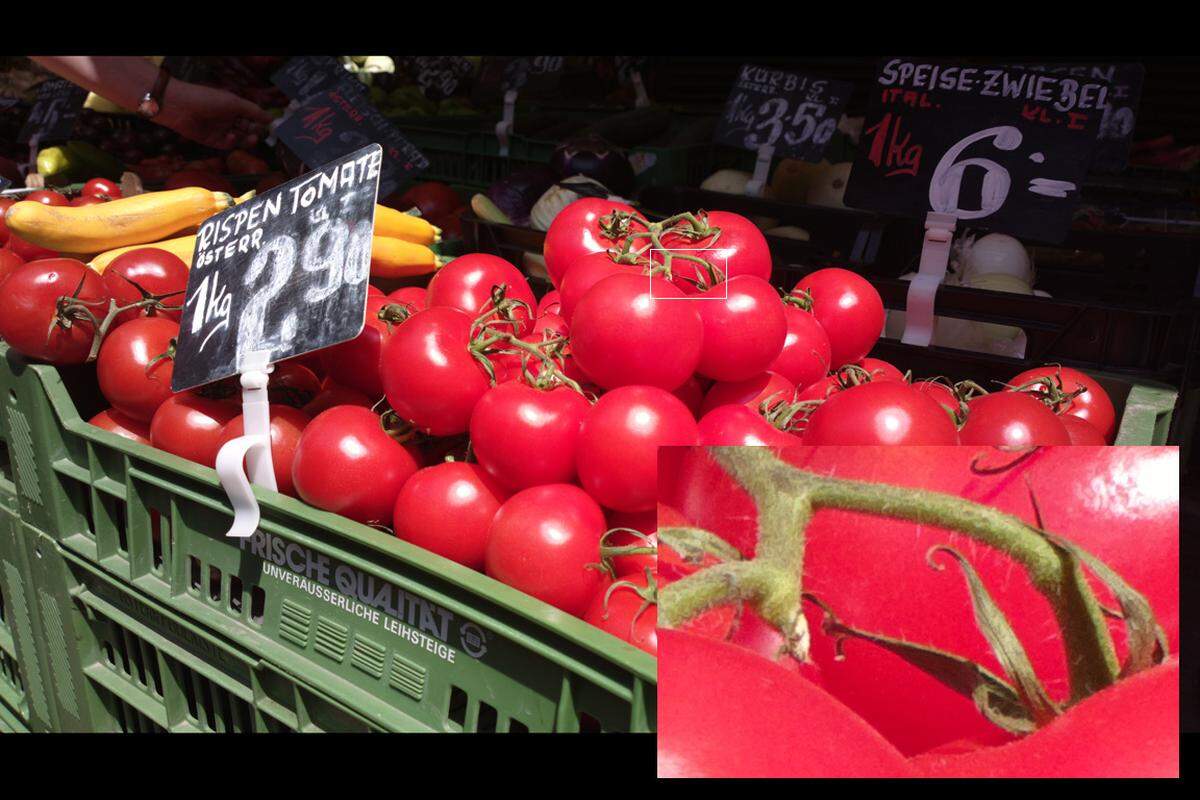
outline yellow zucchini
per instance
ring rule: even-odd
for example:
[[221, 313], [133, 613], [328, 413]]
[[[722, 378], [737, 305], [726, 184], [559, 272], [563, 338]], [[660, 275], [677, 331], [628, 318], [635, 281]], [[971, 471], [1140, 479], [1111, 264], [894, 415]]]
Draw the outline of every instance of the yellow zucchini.
[[68, 253], [99, 253], [121, 247], [156, 242], [182, 230], [199, 224], [209, 217], [232, 206], [234, 201], [230, 195], [197, 187], [142, 194], [88, 206], [49, 206], [33, 201], [22, 201], [11, 206], [5, 218], [9, 229], [25, 240], [46, 248]]
[[189, 235], [160, 241], [116, 248], [98, 254], [89, 262], [89, 266], [95, 271], [102, 274], [109, 265], [119, 256], [126, 252], [143, 248], [155, 248], [165, 250], [174, 254], [190, 267], [192, 261], [195, 245], [195, 235]]
[[372, 240], [371, 268], [370, 273], [373, 278], [392, 278], [428, 274], [437, 270], [448, 260], [436, 255], [429, 247], [395, 238], [378, 236], [374, 236]]
[[381, 205], [376, 205], [374, 223], [374, 235], [381, 237], [399, 238], [416, 244], [429, 245], [441, 242], [441, 230], [421, 217], [406, 213]]

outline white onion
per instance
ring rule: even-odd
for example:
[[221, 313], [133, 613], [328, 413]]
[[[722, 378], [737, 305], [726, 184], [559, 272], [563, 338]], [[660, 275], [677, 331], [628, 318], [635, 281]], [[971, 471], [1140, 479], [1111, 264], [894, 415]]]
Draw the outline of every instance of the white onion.
[[722, 169], [715, 172], [704, 180], [699, 187], [703, 190], [734, 194], [744, 194], [747, 184], [752, 178], [751, 174], [743, 171], [731, 169]]
[[962, 280], [967, 283], [974, 275], [995, 274], [1007, 275], [1019, 279], [1028, 286], [1033, 284], [1033, 271], [1028, 253], [1019, 240], [1005, 234], [993, 233], [974, 240], [967, 239], [963, 241], [960, 251], [960, 270]]
[[764, 231], [768, 235], [775, 236], [803, 241], [809, 241], [811, 237], [809, 232], [803, 228], [796, 226], [787, 225], [770, 228]]

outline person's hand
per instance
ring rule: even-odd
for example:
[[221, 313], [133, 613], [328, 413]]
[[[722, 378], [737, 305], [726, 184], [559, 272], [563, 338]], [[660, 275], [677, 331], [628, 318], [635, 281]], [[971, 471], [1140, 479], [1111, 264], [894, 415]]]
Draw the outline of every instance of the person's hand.
[[160, 114], [153, 119], [159, 123], [198, 143], [218, 149], [248, 148], [254, 146], [265, 132], [273, 117], [253, 103], [227, 91], [172, 79], [167, 86]]

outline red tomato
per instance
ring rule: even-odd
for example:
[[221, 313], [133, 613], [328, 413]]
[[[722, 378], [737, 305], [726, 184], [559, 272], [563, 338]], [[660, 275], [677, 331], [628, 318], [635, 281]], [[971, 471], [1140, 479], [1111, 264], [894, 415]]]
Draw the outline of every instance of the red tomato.
[[146, 423], [132, 418], [111, 407], [100, 412], [90, 419], [89, 423], [133, 441], [143, 444], [150, 445], [150, 426]]
[[[277, 491], [293, 497], [297, 496], [292, 477], [292, 469], [298, 445], [303, 431], [310, 421], [310, 417], [301, 410], [286, 405], [270, 404], [270, 429], [272, 468], [277, 486]], [[230, 440], [244, 435], [244, 415], [238, 415], [225, 425], [219, 442], [222, 446]]]
[[577, 617], [584, 614], [603, 579], [600, 571], [590, 566], [599, 562], [599, 541], [606, 528], [602, 509], [582, 489], [570, 484], [551, 484], [525, 489], [506, 500], [493, 518], [488, 535], [485, 557], [485, 571], [489, 576]]
[[855, 365], [863, 369], [870, 375], [872, 380], [885, 380], [904, 381], [904, 375], [897, 367], [883, 360], [866, 357], [855, 362]]
[[397, 289], [387, 294], [388, 299], [394, 303], [404, 306], [412, 313], [425, 308], [427, 304], [427, 291], [425, 287], [417, 286], [409, 286]]
[[662, 278], [619, 274], [603, 279], [592, 287], [580, 301], [571, 320], [572, 352], [578, 366], [595, 384], [608, 389], [629, 385], [651, 385], [670, 391], [682, 385], [695, 370], [700, 358], [703, 334], [703, 324], [694, 303], [678, 301], [684, 294]]
[[348, 387], [334, 384], [330, 385], [324, 385], [320, 392], [301, 408], [311, 418], [332, 407], [342, 405], [352, 405], [370, 408], [373, 404], [371, 399], [363, 393]]
[[622, 584], [611, 587], [606, 583], [600, 587], [583, 617], [586, 622], [657, 657], [657, 602], [648, 602], [643, 595], [656, 577], [651, 570], [648, 578], [646, 573], [623, 576], [620, 580]]
[[10, 234], [6, 222], [6, 214], [8, 209], [16, 202], [14, 199], [6, 197], [0, 197], [0, 246], [8, 243]]
[[189, 392], [182, 392], [171, 396], [159, 406], [150, 423], [151, 443], [154, 447], [211, 468], [215, 466], [216, 455], [221, 443], [221, 435], [226, 424], [240, 413], [240, 406], [233, 403], [212, 400]]
[[[768, 245], [761, 231], [749, 219], [734, 213], [722, 211], [711, 211], [705, 216], [709, 225], [720, 229], [719, 235], [699, 240], [691, 240], [676, 234], [666, 233], [662, 240], [667, 248], [705, 259], [728, 279], [740, 275], [754, 276], [766, 281], [771, 280], [772, 260]], [[699, 265], [675, 258], [672, 267], [675, 284], [689, 294], [696, 292], [695, 281], [699, 279], [710, 282]]]
[[383, 345], [397, 328], [397, 324], [390, 324], [379, 316], [381, 311], [392, 302], [387, 296], [369, 295], [367, 299], [364, 328], [356, 338], [319, 351], [321, 363], [327, 374], [340, 384], [363, 393], [374, 400], [380, 398], [384, 393], [381, 371], [381, 357]]
[[508, 496], [507, 492], [476, 464], [453, 461], [422, 468], [406, 481], [396, 500], [394, 511], [394, 530], [397, 537], [470, 568], [482, 571], [490, 526], [497, 511]]
[[660, 632], [658, 719], [658, 777], [702, 777], [725, 778], [913, 777], [914, 773], [900, 753], [862, 719], [811, 682], [744, 649], [685, 632], [665, 629]]
[[459, 309], [473, 319], [481, 315], [486, 307], [490, 307], [493, 287], [501, 285], [506, 287], [505, 295], [507, 299], [518, 300], [528, 304], [526, 308], [515, 308], [512, 317], [521, 323], [516, 327], [506, 326], [502, 329], [521, 337], [532, 331], [536, 300], [523, 274], [506, 260], [490, 254], [476, 253], [458, 257], [437, 271], [429, 284], [426, 299], [426, 308], [445, 306]]
[[389, 197], [383, 204], [401, 211], [407, 211], [415, 207], [419, 209], [422, 217], [431, 220], [446, 216], [462, 206], [462, 201], [454, 190], [445, 184], [434, 181], [429, 181], [413, 185], [398, 198]]
[[146, 247], [125, 252], [113, 260], [101, 276], [106, 290], [119, 306], [130, 305], [147, 295], [159, 297], [165, 306], [174, 306], [180, 309], [167, 311], [142, 309], [132, 309], [117, 315], [114, 325], [120, 325], [141, 316], [157, 315], [180, 322], [187, 284], [189, 268], [179, 257], [168, 251], [152, 247]]
[[98, 320], [106, 313], [109, 298], [99, 275], [78, 260], [54, 258], [28, 262], [17, 266], [9, 275], [0, 294], [0, 337], [23, 355], [57, 364], [77, 364], [85, 362], [92, 347], [96, 332], [93, 324], [85, 315], [66, 320], [58, 309], [59, 299], [74, 297]]
[[161, 404], [172, 396], [171, 384], [174, 360], [171, 353], [179, 333], [179, 323], [163, 318], [145, 318], [134, 320], [113, 330], [105, 337], [97, 359], [97, 375], [101, 392], [114, 408], [133, 418], [146, 422], [150, 421]]
[[[1107, 443], [1111, 444], [1115, 438], [1117, 423], [1115, 409], [1107, 393], [1096, 380], [1081, 371], [1066, 367], [1047, 365], [1022, 372], [1009, 381], [1010, 385], [1017, 386], [1029, 383], [1043, 377], [1050, 377], [1065, 393], [1071, 393], [1081, 387], [1086, 387], [1087, 391], [1072, 400], [1063, 413], [1088, 421], [1099, 431]], [[1041, 386], [1038, 391], [1045, 391]]]
[[709, 446], [762, 446], [785, 447], [801, 444], [801, 439], [776, 428], [755, 411], [745, 405], [730, 404], [717, 407], [705, 414], [698, 423], [699, 444]]
[[51, 206], [69, 206], [70, 202], [66, 196], [56, 191], [50, 190], [39, 190], [28, 193], [23, 200], [37, 202]]
[[671, 392], [685, 404], [694, 417], [698, 417], [705, 397], [705, 385], [698, 376], [692, 375], [682, 385]]
[[1044, 403], [1027, 394], [1005, 391], [975, 397], [969, 401], [966, 420], [958, 434], [961, 444], [1024, 447], [1036, 445], [1065, 445], [1071, 443], [1069, 435], [1058, 417]]
[[930, 397], [939, 403], [950, 415], [955, 420], [959, 407], [959, 403], [952, 390], [945, 384], [939, 381], [927, 380], [925, 381], [916, 381], [911, 385], [914, 389]]
[[165, 189], [170, 190], [191, 187], [201, 187], [216, 192], [222, 192], [231, 195], [235, 194], [235, 189], [226, 178], [209, 171], [197, 169], [186, 169], [174, 173], [165, 180]]
[[606, 238], [600, 233], [599, 222], [601, 217], [611, 214], [615, 210], [634, 213], [633, 207], [621, 202], [596, 198], [582, 198], [567, 205], [557, 214], [546, 232], [543, 248], [543, 253], [551, 283], [557, 288], [566, 273], [579, 258], [590, 253], [600, 252], [615, 246], [619, 243]]
[[358, 406], [337, 406], [323, 412], [310, 422], [301, 435], [292, 466], [292, 479], [298, 496], [309, 504], [366, 524], [384, 523], [393, 520], [395, 501], [403, 485], [419, 468], [419, 452], [414, 448], [397, 442], [384, 431], [379, 417], [369, 410]]
[[1071, 445], [1098, 446], [1104, 446], [1108, 444], [1101, 433], [1091, 424], [1079, 417], [1067, 414], [1057, 417], [1066, 429]]
[[9, 274], [13, 271], [20, 265], [25, 263], [25, 260], [15, 252], [5, 247], [0, 249], [0, 284], [2, 284]]
[[816, 270], [800, 280], [792, 292], [796, 297], [807, 291], [812, 299], [812, 313], [828, 335], [831, 347], [831, 368], [835, 369], [845, 364], [855, 362], [867, 355], [882, 333], [885, 320], [884, 308], [878, 292], [866, 279], [851, 271], [837, 268]]
[[560, 291], [556, 289], [548, 292], [539, 300], [536, 311], [538, 318], [547, 313], [553, 313], [565, 317], [562, 313], [561, 308], [561, 295]]
[[781, 402], [791, 402], [797, 388], [787, 379], [773, 372], [764, 372], [743, 381], [715, 383], [706, 393], [700, 412], [703, 416], [719, 406], [731, 404], [743, 404], [757, 412], [764, 401], [773, 406]]
[[1180, 774], [1179, 661], [1174, 659], [1146, 671], [1132, 676], [1080, 702], [1044, 728], [1014, 743], [952, 755], [921, 755], [912, 760], [913, 767], [925, 777], [1035, 778], [1178, 778]]
[[565, 319], [554, 313], [547, 312], [536, 319], [532, 333], [533, 341], [543, 341], [547, 338], [569, 337], [569, 326]]
[[804, 434], [804, 444], [859, 445], [883, 444], [898, 445], [953, 445], [958, 443], [958, 434], [953, 423], [936, 401], [901, 382], [884, 380], [860, 384], [832, 394], [809, 417]]
[[105, 199], [115, 199], [122, 198], [123, 194], [118, 183], [105, 178], [94, 178], [87, 181], [81, 190], [81, 196], [90, 196]]
[[[627, 531], [616, 531], [609, 533], [605, 541], [608, 546], [633, 546], [657, 547], [657, 509], [635, 513], [605, 510], [609, 528], [626, 528], [638, 531], [646, 535], [648, 540], [642, 539]], [[657, 570], [657, 554], [633, 554], [635, 555], [614, 556], [611, 562], [617, 577], [633, 574], [641, 575], [646, 568]]]
[[68, 204], [73, 207], [78, 207], [102, 204], [109, 201], [106, 198], [92, 195], [81, 195], [70, 200]]
[[[368, 284], [368, 296], [380, 296], [386, 294], [376, 286], [372, 284]], [[422, 305], [423, 308], [423, 302]]]
[[579, 302], [589, 289], [601, 280], [615, 274], [625, 274], [642, 275], [644, 270], [639, 266], [617, 263], [607, 252], [601, 251], [580, 256], [571, 264], [559, 281], [560, 315], [569, 323]]
[[27, 261], [56, 259], [60, 256], [58, 252], [36, 245], [23, 239], [14, 233], [9, 232], [7, 243], [7, 247]]
[[321, 391], [322, 383], [313, 371], [295, 359], [289, 359], [275, 364], [268, 383], [268, 395], [270, 402], [289, 406], [299, 409], [313, 400]]
[[831, 348], [828, 335], [812, 314], [790, 303], [783, 303], [783, 309], [787, 325], [787, 333], [781, 352], [768, 367], [770, 371], [785, 377], [798, 388], [803, 389], [819, 380], [829, 372], [831, 360]]
[[750, 275], [736, 275], [701, 294], [696, 302], [703, 325], [701, 357], [696, 369], [698, 374], [718, 381], [735, 381], [747, 379], [764, 371], [781, 352], [787, 333], [787, 321], [777, 293], [767, 281]]
[[694, 418], [681, 401], [666, 391], [650, 386], [625, 386], [602, 395], [584, 419], [577, 451], [577, 465], [580, 482], [592, 497], [608, 508], [631, 512], [646, 511], [656, 507], [658, 447], [697, 444], [698, 432]]
[[549, 391], [534, 388], [524, 383], [512, 381], [490, 388], [475, 406], [470, 423], [471, 442], [478, 462], [498, 483], [513, 491], [543, 484], [573, 482], [576, 474], [576, 451], [582, 423], [590, 408], [588, 400], [570, 387], [559, 387]]
[[467, 432], [475, 404], [490, 387], [488, 377], [470, 350], [469, 340], [472, 322], [470, 317], [457, 309], [439, 306], [418, 312], [397, 328], [381, 349], [381, 365], [384, 390], [391, 406], [401, 418], [410, 421], [420, 430], [433, 436], [444, 436]]

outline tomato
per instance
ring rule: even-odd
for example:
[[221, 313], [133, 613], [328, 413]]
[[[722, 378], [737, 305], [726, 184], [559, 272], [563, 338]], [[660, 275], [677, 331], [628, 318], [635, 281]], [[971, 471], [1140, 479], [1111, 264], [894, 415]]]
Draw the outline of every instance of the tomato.
[[565, 317], [562, 313], [561, 308], [561, 294], [559, 290], [555, 289], [548, 292], [539, 300], [536, 311], [537, 316], [540, 317], [546, 313], [553, 313]]
[[89, 206], [108, 202], [107, 198], [91, 195], [81, 195], [70, 200], [68, 204], [73, 207]]
[[582, 423], [590, 408], [588, 400], [573, 389], [563, 386], [547, 391], [513, 381], [500, 384], [488, 390], [475, 406], [470, 423], [472, 447], [479, 464], [500, 484], [513, 491], [543, 484], [572, 482], [576, 474], [576, 451]]
[[235, 189], [227, 179], [213, 172], [202, 169], [184, 169], [171, 174], [166, 180], [164, 186], [168, 190], [191, 187], [201, 187], [216, 192], [222, 192], [231, 195], [235, 194]]
[[976, 397], [968, 401], [967, 419], [959, 432], [961, 444], [1024, 447], [1034, 445], [1065, 445], [1071, 443], [1069, 435], [1060, 420], [1044, 403], [1025, 393], [1005, 391]]
[[687, 407], [694, 417], [698, 417], [705, 397], [705, 382], [693, 374], [683, 384], [672, 391]]
[[150, 423], [151, 443], [154, 447], [211, 468], [215, 467], [215, 459], [221, 443], [221, 436], [225, 425], [240, 413], [240, 406], [233, 403], [209, 399], [190, 392], [182, 392], [171, 396], [158, 407]]
[[397, 537], [470, 568], [482, 571], [490, 524], [509, 494], [478, 465], [454, 461], [441, 463], [418, 470], [402, 487], [394, 507], [394, 530]]
[[148, 295], [159, 297], [164, 306], [178, 307], [177, 310], [166, 310], [132, 309], [119, 314], [113, 324], [120, 325], [141, 316], [156, 315], [180, 322], [188, 279], [189, 268], [179, 257], [165, 250], [152, 247], [146, 247], [125, 252], [113, 260], [101, 276], [106, 290], [119, 307], [129, 305]]
[[1045, 727], [1019, 741], [996, 747], [982, 748], [963, 754], [918, 756], [911, 763], [925, 777], [1046, 778], [1178, 778], [1180, 774], [1179, 661], [1174, 659], [1128, 678], [1078, 703]]
[[6, 278], [0, 298], [0, 337], [23, 355], [57, 364], [78, 364], [87, 360], [95, 337], [95, 325], [85, 316], [80, 315], [65, 319], [67, 312], [59, 313], [59, 299], [74, 297], [97, 319], [104, 317], [109, 300], [100, 276], [81, 262], [74, 259], [56, 258], [28, 262], [17, 266]]
[[[1009, 381], [1010, 385], [1017, 386], [1029, 383], [1039, 378], [1048, 377], [1067, 394], [1085, 386], [1086, 391], [1072, 400], [1063, 413], [1088, 421], [1099, 431], [1107, 443], [1112, 443], [1116, 435], [1117, 421], [1115, 409], [1107, 393], [1094, 378], [1076, 369], [1047, 365], [1022, 372]], [[1044, 387], [1038, 387], [1038, 391], [1044, 391]]]
[[681, 631], [659, 630], [660, 655], [658, 663], [658, 776], [731, 778], [908, 777], [915, 775], [901, 754], [871, 727], [840, 702], [803, 677], [739, 647]]
[[88, 423], [142, 444], [150, 445], [150, 428], [148, 424], [128, 416], [113, 408], [109, 408], [100, 412], [90, 419]]
[[1079, 417], [1067, 414], [1057, 417], [1066, 430], [1072, 445], [1103, 446], [1108, 444], [1101, 433], [1091, 424]]
[[520, 323], [516, 326], [503, 326], [503, 330], [521, 336], [527, 335], [532, 329], [536, 305], [536, 300], [523, 274], [506, 260], [490, 254], [476, 253], [458, 257], [437, 271], [429, 284], [426, 299], [426, 308], [445, 306], [459, 309], [474, 319], [492, 304], [493, 287], [504, 285], [506, 299], [522, 301], [528, 306], [514, 308], [512, 317]]
[[59, 253], [24, 240], [16, 234], [9, 232], [7, 243], [7, 247], [27, 261], [55, 259], [59, 257]]
[[730, 404], [717, 407], [705, 414], [698, 423], [699, 444], [711, 446], [764, 446], [785, 447], [801, 444], [800, 438], [775, 428], [757, 412], [743, 404]]
[[939, 403], [953, 419], [957, 419], [957, 414], [959, 410], [959, 403], [952, 390], [945, 384], [939, 381], [925, 380], [912, 383], [914, 389], [930, 397]]
[[605, 251], [580, 256], [570, 265], [559, 282], [560, 314], [569, 323], [579, 302], [589, 289], [601, 280], [615, 274], [643, 275], [642, 267], [617, 262]]
[[380, 312], [393, 302], [387, 296], [369, 295], [367, 299], [364, 326], [358, 336], [351, 340], [337, 344], [319, 351], [321, 363], [327, 373], [337, 383], [361, 392], [374, 400], [383, 396], [384, 392], [381, 371], [381, 357], [383, 345], [397, 328], [396, 324], [391, 324], [380, 318]]
[[[270, 431], [272, 466], [278, 492], [291, 496], [297, 496], [292, 476], [292, 469], [298, 445], [303, 431], [310, 421], [310, 417], [301, 410], [285, 405], [271, 403], [269, 411], [270, 415]], [[238, 415], [225, 425], [219, 441], [222, 446], [230, 440], [244, 435], [244, 415]]]
[[[372, 284], [368, 284], [368, 296], [381, 296], [385, 294], [381, 289], [376, 286]], [[423, 307], [423, 301], [420, 307]]]
[[539, 316], [535, 321], [532, 333], [533, 341], [543, 341], [547, 338], [569, 337], [569, 326], [566, 320], [557, 314], [548, 312]]
[[173, 394], [170, 384], [173, 373], [173, 347], [180, 330], [178, 323], [164, 318], [143, 318], [128, 323], [113, 330], [105, 337], [97, 359], [97, 375], [101, 392], [114, 408], [133, 418], [146, 422], [151, 420], [159, 406]]
[[633, 207], [621, 202], [596, 198], [581, 198], [570, 203], [557, 214], [547, 230], [543, 247], [543, 254], [551, 283], [557, 288], [567, 272], [580, 257], [617, 246], [618, 242], [605, 238], [600, 232], [599, 219], [616, 211], [635, 213]]
[[550, 484], [526, 489], [509, 497], [495, 514], [489, 530], [485, 556], [485, 572], [493, 578], [575, 616], [584, 614], [603, 580], [600, 570], [590, 566], [599, 563], [599, 544], [606, 527], [603, 512], [593, 499], [579, 487], [567, 484]]
[[867, 357], [854, 362], [856, 365], [866, 371], [870, 376], [872, 380], [885, 380], [904, 381], [904, 375], [897, 367], [883, 360]]
[[656, 507], [658, 447], [697, 444], [698, 432], [695, 420], [681, 401], [666, 391], [650, 386], [625, 386], [602, 395], [583, 420], [577, 452], [577, 465], [580, 482], [592, 497], [608, 508], [629, 512], [646, 511]]
[[885, 320], [884, 308], [878, 292], [865, 278], [848, 270], [836, 268], [826, 268], [811, 273], [800, 280], [791, 293], [798, 297], [805, 291], [812, 297], [812, 313], [828, 335], [831, 347], [831, 368], [835, 369], [845, 364], [864, 358], [882, 334]]
[[651, 385], [670, 391], [682, 385], [695, 370], [701, 355], [703, 324], [693, 302], [678, 302], [684, 293], [661, 278], [619, 274], [604, 279], [593, 286], [580, 301], [571, 319], [572, 351], [579, 368], [597, 385], [609, 389], [629, 385]]
[[392, 302], [403, 306], [413, 313], [426, 307], [427, 301], [427, 288], [419, 286], [410, 286], [397, 289], [387, 294], [388, 299]]
[[[609, 528], [626, 528], [638, 531], [645, 535], [647, 539], [640, 538], [627, 531], [616, 531], [609, 533], [605, 541], [607, 545], [617, 547], [628, 546], [657, 547], [657, 509], [635, 513], [605, 510]], [[633, 574], [641, 575], [646, 568], [656, 571], [658, 559], [655, 553], [617, 556], [612, 557], [612, 565], [617, 577]]]
[[71, 203], [66, 196], [56, 191], [50, 190], [39, 190], [28, 193], [24, 198], [25, 201], [36, 202], [51, 206], [67, 206]]
[[958, 433], [942, 407], [934, 400], [901, 382], [885, 380], [860, 384], [832, 394], [809, 416], [804, 435], [804, 444], [868, 445], [873, 444], [908, 445], [952, 445], [958, 443]]
[[25, 260], [15, 252], [7, 248], [0, 248], [0, 286], [11, 272], [15, 270], [18, 266], [25, 263]]
[[742, 381], [715, 383], [706, 393], [700, 412], [703, 416], [717, 407], [730, 404], [743, 404], [756, 411], [764, 401], [773, 406], [781, 402], [791, 402], [797, 388], [786, 378], [773, 372], [764, 372]]
[[583, 617], [586, 622], [657, 657], [657, 602], [648, 602], [643, 595], [656, 577], [651, 570], [648, 578], [646, 573], [623, 576], [620, 585], [610, 588], [608, 584], [603, 584], [597, 592]]
[[[761, 231], [749, 219], [734, 213], [722, 211], [711, 211], [698, 216], [706, 218], [709, 225], [721, 229], [718, 235], [698, 240], [689, 239], [676, 234], [666, 233], [662, 240], [667, 248], [705, 259], [728, 279], [740, 275], [753, 276], [769, 282], [772, 271], [772, 259], [766, 240]], [[675, 284], [689, 294], [695, 293], [695, 280], [702, 279], [709, 282], [699, 265], [676, 258], [671, 265]]]
[[275, 364], [269, 378], [268, 387], [268, 395], [270, 402], [286, 405], [299, 409], [313, 400], [321, 391], [321, 381], [311, 369], [303, 365], [296, 359], [290, 359]]
[[301, 435], [292, 466], [292, 479], [298, 496], [309, 504], [366, 524], [379, 524], [393, 520], [395, 501], [404, 483], [420, 467], [418, 450], [393, 439], [384, 431], [379, 417], [369, 410], [358, 406], [336, 406], [325, 411], [309, 422]]
[[410, 421], [425, 434], [444, 436], [466, 432], [476, 403], [490, 387], [487, 375], [470, 350], [469, 340], [472, 322], [470, 317], [457, 309], [438, 306], [418, 312], [397, 328], [381, 350], [381, 367], [384, 390], [391, 406], [401, 418]]
[[454, 190], [445, 184], [433, 180], [413, 185], [398, 198], [389, 197], [383, 204], [401, 211], [408, 211], [415, 207], [420, 210], [421, 216], [432, 221], [445, 216], [462, 206], [462, 201]]
[[106, 199], [117, 199], [123, 197], [119, 184], [109, 179], [99, 177], [88, 180], [81, 189], [81, 196], [89, 196], [100, 197]]
[[829, 372], [832, 355], [829, 336], [817, 321], [813, 314], [790, 303], [783, 303], [783, 309], [787, 326], [787, 334], [781, 351], [766, 369], [786, 378], [798, 388], [802, 389], [816, 382]]
[[703, 324], [701, 357], [696, 369], [698, 374], [715, 380], [726, 381], [744, 380], [764, 371], [781, 352], [787, 333], [787, 321], [777, 293], [767, 281], [750, 275], [736, 275], [699, 295], [696, 306]]
[[332, 407], [340, 405], [352, 405], [370, 408], [373, 404], [371, 399], [363, 393], [348, 387], [334, 384], [330, 385], [324, 385], [320, 392], [301, 408], [311, 418]]

